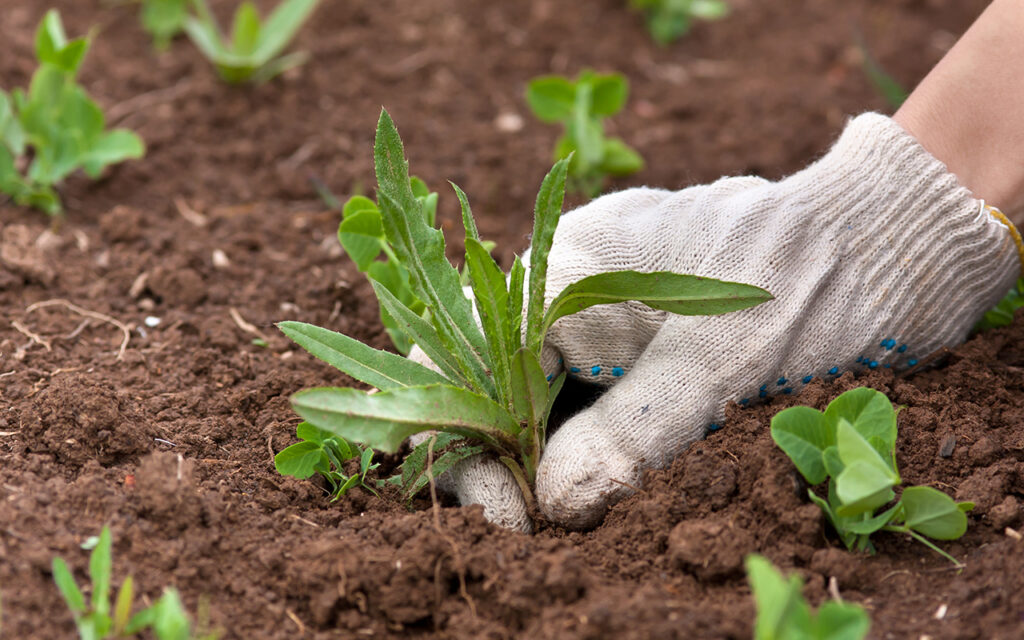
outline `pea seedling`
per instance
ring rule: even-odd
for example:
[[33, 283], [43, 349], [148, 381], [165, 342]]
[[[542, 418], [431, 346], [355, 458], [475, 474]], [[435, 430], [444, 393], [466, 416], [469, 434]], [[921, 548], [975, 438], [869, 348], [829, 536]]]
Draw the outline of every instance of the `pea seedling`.
[[106, 638], [125, 638], [151, 628], [158, 640], [216, 640], [220, 635], [215, 632], [192, 634], [190, 623], [175, 589], [167, 588], [155, 604], [134, 614], [131, 613], [134, 597], [132, 576], [128, 576], [119, 589], [112, 610], [109, 599], [112, 568], [112, 541], [109, 527], [104, 526], [100, 535], [92, 540], [95, 544], [90, 555], [89, 572], [92, 585], [91, 597], [88, 603], [64, 560], [57, 556], [52, 563], [52, 573], [56, 584], [73, 615], [81, 640], [100, 640]]
[[[379, 302], [436, 364], [438, 372], [393, 353], [377, 350], [347, 336], [299, 322], [282, 322], [279, 329], [312, 354], [380, 392], [370, 393], [352, 388], [321, 388], [302, 391], [292, 396], [292, 407], [311, 425], [351, 441], [395, 453], [407, 437], [431, 429], [453, 434], [496, 454], [515, 476], [529, 505], [533, 505], [531, 487], [546, 438], [546, 424], [552, 403], [564, 381], [564, 372], [549, 385], [539, 360], [546, 332], [559, 318], [595, 305], [637, 300], [657, 309], [692, 315], [718, 314], [748, 308], [772, 298], [768, 292], [753, 286], [665, 272], [647, 273], [624, 271], [594, 275], [568, 286], [544, 311], [544, 297], [548, 255], [560, 216], [569, 159], [559, 160], [543, 182], [536, 203], [528, 286], [524, 263], [517, 257], [507, 277], [483, 246], [465, 194], [453, 184], [462, 208], [467, 263], [480, 324], [475, 321], [471, 302], [463, 293], [459, 272], [447, 261], [443, 233], [427, 223], [422, 201], [413, 194], [401, 140], [387, 111], [381, 113], [374, 148], [380, 210], [385, 236], [410, 275], [410, 286], [429, 311], [428, 320], [401, 302], [380, 282], [372, 281]], [[429, 439], [426, 446], [436, 448], [436, 441]]]
[[70, 174], [81, 167], [90, 178], [97, 178], [108, 165], [144, 156], [144, 144], [138, 136], [125, 129], [106, 130], [104, 113], [76, 81], [76, 76], [89, 46], [88, 37], [68, 41], [59, 14], [50, 9], [39, 26], [36, 37], [36, 54], [39, 65], [33, 76], [27, 93], [17, 88], [9, 96], [0, 89], [0, 191], [9, 195], [17, 204], [36, 207], [51, 215], [62, 214], [61, 202], [54, 187]]
[[280, 55], [315, 9], [320, 0], [283, 0], [263, 22], [255, 5], [248, 0], [240, 5], [234, 14], [232, 31], [230, 40], [225, 39], [215, 18], [204, 0], [193, 0], [198, 16], [186, 18], [184, 26], [185, 31], [200, 51], [215, 67], [220, 77], [230, 84], [248, 83], [259, 84], [265, 82], [289, 69], [305, 63], [309, 56], [304, 51]]
[[695, 19], [710, 21], [718, 20], [728, 15], [729, 7], [723, 0], [630, 0], [630, 6], [645, 13], [649, 32], [656, 42], [662, 45], [667, 45], [689, 32]]
[[1015, 311], [1024, 306], [1024, 278], [1019, 278], [1015, 285], [995, 307], [985, 313], [981, 320], [972, 329], [977, 332], [999, 327], [1010, 326], [1013, 321]]
[[190, 0], [142, 0], [140, 19], [144, 29], [152, 35], [155, 48], [160, 51], [167, 49], [172, 39], [183, 31], [189, 8]]
[[798, 638], [804, 640], [862, 640], [868, 633], [870, 626], [870, 618], [863, 608], [857, 605], [834, 601], [823, 603], [816, 613], [812, 613], [801, 592], [802, 582], [798, 576], [791, 576], [788, 580], [764, 557], [752, 553], [745, 560], [747, 576], [756, 603], [757, 611], [754, 640], [789, 640]]
[[[376, 491], [366, 483], [367, 473], [380, 465], [372, 463], [373, 449], [359, 447], [334, 434], [322, 430], [304, 421], [297, 426], [297, 435], [301, 442], [291, 445], [274, 456], [275, 467], [280, 474], [305, 479], [317, 472], [326, 479], [330, 486], [331, 502], [336, 501], [354, 486], [361, 486], [376, 495]], [[344, 475], [344, 463], [352, 459], [359, 459], [360, 463], [359, 471], [351, 475]]]
[[862, 387], [845, 392], [830, 403], [824, 413], [807, 406], [792, 407], [777, 414], [771, 421], [771, 434], [774, 441], [790, 458], [809, 484], [816, 485], [829, 479], [826, 500], [820, 497], [811, 489], [807, 490], [811, 500], [820, 507], [848, 549], [875, 552], [869, 536], [880, 530], [907, 534], [954, 563], [959, 564], [954, 558], [930, 542], [925, 536], [939, 540], [952, 540], [961, 537], [967, 529], [966, 513], [975, 505], [970, 502], [958, 503], [941, 491], [926, 486], [908, 487], [896, 503], [875, 516], [875, 511], [891, 502], [895, 496], [893, 489], [902, 482], [895, 461], [895, 445], [897, 434], [897, 413], [885, 395], [873, 389]]
[[537, 77], [529, 82], [526, 95], [529, 106], [538, 119], [547, 123], [562, 123], [566, 131], [555, 144], [554, 160], [572, 157], [568, 172], [572, 189], [594, 197], [600, 193], [608, 176], [622, 176], [634, 173], [643, 168], [643, 158], [619, 138], [605, 138], [602, 120], [621, 111], [628, 96], [628, 82], [622, 74], [599, 74], [585, 69], [574, 82], [557, 75]]

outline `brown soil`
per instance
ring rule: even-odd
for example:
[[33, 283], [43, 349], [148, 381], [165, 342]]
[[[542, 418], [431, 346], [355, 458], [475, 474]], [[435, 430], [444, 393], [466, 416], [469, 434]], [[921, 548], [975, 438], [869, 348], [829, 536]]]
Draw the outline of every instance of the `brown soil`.
[[[588, 534], [546, 530], [529, 537], [488, 526], [479, 508], [442, 508], [437, 521], [424, 499], [415, 512], [357, 489], [330, 505], [320, 484], [276, 475], [270, 456], [295, 440], [288, 394], [305, 387], [347, 380], [291, 346], [271, 323], [299, 318], [387, 347], [370, 289], [332, 240], [339, 217], [319, 204], [308, 178], [317, 177], [341, 195], [372, 185], [370, 144], [380, 104], [387, 105], [403, 133], [414, 172], [438, 188], [451, 178], [471, 194], [484, 236], [498, 241], [504, 264], [526, 246], [532, 200], [557, 131], [530, 119], [521, 96], [530, 76], [588, 67], [625, 72], [633, 83], [629, 108], [611, 126], [649, 162], [646, 171], [616, 185], [645, 184], [674, 187], [747, 171], [777, 178], [823, 152], [848, 114], [886, 107], [860, 73], [853, 29], [862, 31], [878, 58], [906, 85], [917, 81], [983, 7], [983, 0], [892, 0], [871, 3], [732, 0], [733, 15], [667, 48], [656, 48], [621, 0], [593, 0], [570, 10], [550, 0], [512, 2], [356, 0], [325, 2], [298, 40], [314, 61], [267, 86], [241, 90], [222, 85], [185, 40], [155, 57], [131, 6], [55, 0], [72, 34], [101, 27], [81, 79], [119, 125], [136, 129], [150, 145], [146, 159], [116, 167], [99, 183], [73, 177], [63, 190], [69, 218], [55, 233], [41, 214], [0, 203], [0, 489], [0, 592], [4, 638], [69, 638], [75, 630], [49, 574], [52, 557], [64, 556], [84, 582], [88, 555], [78, 545], [108, 522], [115, 537], [115, 583], [130, 573], [148, 599], [174, 584], [192, 612], [204, 597], [226, 638], [452, 637], [456, 638], [749, 637], [754, 612], [740, 562], [752, 550], [805, 577], [808, 599], [820, 604], [834, 576], [845, 599], [861, 603], [873, 613], [873, 638], [1017, 638], [1024, 634], [1024, 545], [1003, 531], [1021, 526], [1024, 485], [1024, 324], [987, 333], [954, 351], [939, 368], [901, 380], [887, 372], [811, 385], [797, 400], [820, 408], [844, 389], [868, 383], [908, 408], [900, 414], [899, 463], [907, 483], [935, 485], [977, 505], [965, 538], [943, 546], [967, 564], [960, 573], [927, 549], [895, 535], [879, 535], [876, 557], [850, 555], [829, 535], [792, 467], [770, 441], [767, 423], [792, 397], [744, 411], [732, 406], [727, 427], [646, 479], [644, 491], [615, 507], [603, 525]], [[8, 0], [0, 24], [0, 87], [24, 86], [31, 72], [33, 30], [49, 2]], [[121, 357], [122, 329], [58, 303], [30, 310], [30, 305], [55, 298], [113, 318], [131, 332]], [[441, 218], [448, 229], [456, 225], [456, 201], [442, 188]], [[503, 113], [522, 116], [522, 130], [503, 131], [495, 123]], [[387, 473], [398, 459], [386, 456], [380, 471]]]

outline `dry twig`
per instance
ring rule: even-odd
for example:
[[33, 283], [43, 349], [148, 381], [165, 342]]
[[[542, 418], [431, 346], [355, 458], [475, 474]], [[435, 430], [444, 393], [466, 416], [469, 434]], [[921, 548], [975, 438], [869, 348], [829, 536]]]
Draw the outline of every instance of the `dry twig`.
[[121, 330], [123, 337], [116, 359], [122, 360], [130, 339], [130, 331], [127, 325], [110, 316], [83, 308], [68, 301], [63, 299], [53, 299], [35, 303], [31, 305], [26, 309], [26, 314], [41, 308], [53, 306], [62, 306], [73, 312], [88, 318], [96, 319], [112, 325]]

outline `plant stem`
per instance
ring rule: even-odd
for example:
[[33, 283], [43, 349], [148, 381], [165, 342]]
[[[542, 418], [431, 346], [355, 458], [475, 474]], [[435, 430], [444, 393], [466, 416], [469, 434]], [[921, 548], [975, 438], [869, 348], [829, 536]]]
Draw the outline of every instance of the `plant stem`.
[[952, 556], [921, 535], [907, 527], [903, 526], [887, 525], [882, 529], [886, 531], [909, 534], [908, 535], [928, 547], [951, 562], [958, 568], [962, 568], [965, 566]]

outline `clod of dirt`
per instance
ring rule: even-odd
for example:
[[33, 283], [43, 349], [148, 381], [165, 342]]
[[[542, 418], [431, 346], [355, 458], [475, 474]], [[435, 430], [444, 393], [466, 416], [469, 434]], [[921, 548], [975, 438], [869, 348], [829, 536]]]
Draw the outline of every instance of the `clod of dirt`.
[[145, 227], [142, 214], [139, 210], [128, 206], [119, 205], [114, 207], [100, 218], [99, 224], [105, 238], [112, 242], [129, 242], [142, 238]]
[[141, 461], [135, 475], [135, 483], [140, 513], [149, 519], [178, 530], [182, 530], [200, 520], [202, 515], [202, 504], [196, 489], [194, 477], [194, 461], [170, 452], [155, 452]]
[[148, 282], [148, 288], [161, 299], [164, 304], [174, 307], [191, 308], [202, 302], [207, 297], [207, 289], [202, 277], [196, 270], [187, 267], [175, 268], [160, 266], [155, 269]]
[[683, 570], [694, 573], [701, 580], [714, 580], [727, 578], [742, 573], [742, 565], [744, 556], [755, 549], [753, 538], [748, 532], [731, 521], [713, 520], [686, 520], [676, 525], [669, 536], [668, 551], [672, 563]]
[[56, 278], [56, 273], [50, 263], [45, 249], [36, 243], [36, 235], [27, 225], [13, 224], [3, 228], [0, 234], [0, 264], [15, 273], [31, 281], [37, 282], [45, 286], [49, 286], [53, 284]]
[[35, 397], [31, 409], [27, 412], [23, 432], [24, 439], [30, 453], [54, 453], [58, 462], [78, 467], [93, 459], [104, 465], [116, 464], [129, 456], [139, 455], [149, 449], [152, 436], [142, 420], [134, 403], [129, 397], [95, 381], [87, 374], [67, 374], [55, 376]]
[[1003, 501], [989, 510], [988, 515], [990, 521], [997, 530], [1001, 530], [1005, 528], [1014, 526], [1020, 521], [1021, 515], [1021, 508], [1020, 501], [1012, 495], [1007, 495]]
[[811, 558], [810, 566], [811, 570], [822, 575], [826, 581], [831, 577], [835, 577], [841, 588], [861, 590], [871, 587], [874, 580], [876, 580], [874, 567], [869, 564], [868, 557], [862, 554], [855, 554], [838, 548], [830, 547], [817, 550]]

